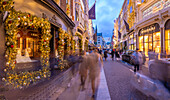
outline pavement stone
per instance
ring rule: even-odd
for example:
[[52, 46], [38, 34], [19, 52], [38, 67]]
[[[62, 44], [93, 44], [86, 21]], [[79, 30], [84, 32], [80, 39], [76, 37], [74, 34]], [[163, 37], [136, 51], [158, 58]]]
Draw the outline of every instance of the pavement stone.
[[121, 61], [113, 61], [110, 59], [106, 60], [108, 61], [104, 61], [104, 69], [106, 77], [107, 82], [109, 89], [110, 95], [112, 100], [149, 100], [151, 99], [133, 87], [131, 83], [132, 75], [134, 75], [133, 71], [127, 67], [122, 63], [119, 62]]

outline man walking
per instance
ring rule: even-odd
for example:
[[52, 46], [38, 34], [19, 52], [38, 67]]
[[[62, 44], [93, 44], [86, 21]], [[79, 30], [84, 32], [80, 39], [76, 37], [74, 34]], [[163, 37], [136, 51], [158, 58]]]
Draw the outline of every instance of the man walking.
[[139, 66], [143, 63], [142, 54], [140, 53], [138, 48], [135, 50], [137, 51], [132, 54], [132, 58], [134, 62], [134, 72], [136, 72], [136, 68], [138, 72], [139, 70]]

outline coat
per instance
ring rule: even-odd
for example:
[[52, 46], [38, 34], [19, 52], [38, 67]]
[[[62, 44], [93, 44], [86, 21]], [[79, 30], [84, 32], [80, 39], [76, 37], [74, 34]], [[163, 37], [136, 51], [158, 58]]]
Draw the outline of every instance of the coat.
[[96, 79], [100, 74], [101, 68], [101, 62], [103, 62], [101, 55], [97, 53], [92, 53], [88, 56], [87, 61], [87, 62], [89, 70], [89, 78], [92, 80]]
[[132, 55], [132, 59], [133, 59], [135, 66], [137, 64], [142, 65], [143, 63], [143, 57], [141, 53], [140, 52], [136, 53], [138, 52], [134, 52]]
[[82, 56], [83, 59], [79, 66], [79, 74], [83, 76], [87, 76], [88, 68], [88, 67], [87, 63], [88, 65], [87, 60], [87, 56]]

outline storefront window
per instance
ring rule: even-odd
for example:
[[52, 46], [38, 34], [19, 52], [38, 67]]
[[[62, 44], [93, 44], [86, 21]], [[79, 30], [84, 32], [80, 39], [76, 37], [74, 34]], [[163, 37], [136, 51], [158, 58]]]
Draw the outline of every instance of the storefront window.
[[129, 37], [129, 50], [134, 50], [134, 37], [132, 33]]
[[165, 46], [166, 54], [170, 55], [170, 30], [165, 30]]
[[17, 41], [18, 45], [17, 52], [17, 63], [24, 62], [31, 62], [32, 59], [38, 59], [36, 58], [40, 57], [39, 44], [40, 39], [39, 34], [40, 33], [30, 32], [32, 31], [25, 33], [27, 32], [22, 32], [22, 31], [18, 33], [17, 36]]
[[139, 50], [142, 51], [143, 51], [143, 36], [140, 36], [139, 39]]
[[153, 33], [153, 50], [157, 53], [161, 53], [161, 49], [160, 40], [160, 32], [156, 32], [158, 33]]

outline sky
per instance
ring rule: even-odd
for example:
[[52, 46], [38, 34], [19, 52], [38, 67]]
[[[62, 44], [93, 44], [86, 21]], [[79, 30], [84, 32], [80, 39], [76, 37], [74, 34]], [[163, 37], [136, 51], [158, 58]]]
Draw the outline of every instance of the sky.
[[[95, 28], [97, 24], [98, 32], [99, 33], [101, 33], [102, 31], [103, 37], [111, 37], [113, 32], [114, 24], [114, 18], [115, 20], [118, 16], [124, 1], [125, 0], [96, 0], [96, 18], [97, 19], [93, 20], [93, 25]], [[94, 4], [95, 0], [89, 0], [89, 7], [90, 9], [93, 4]]]

